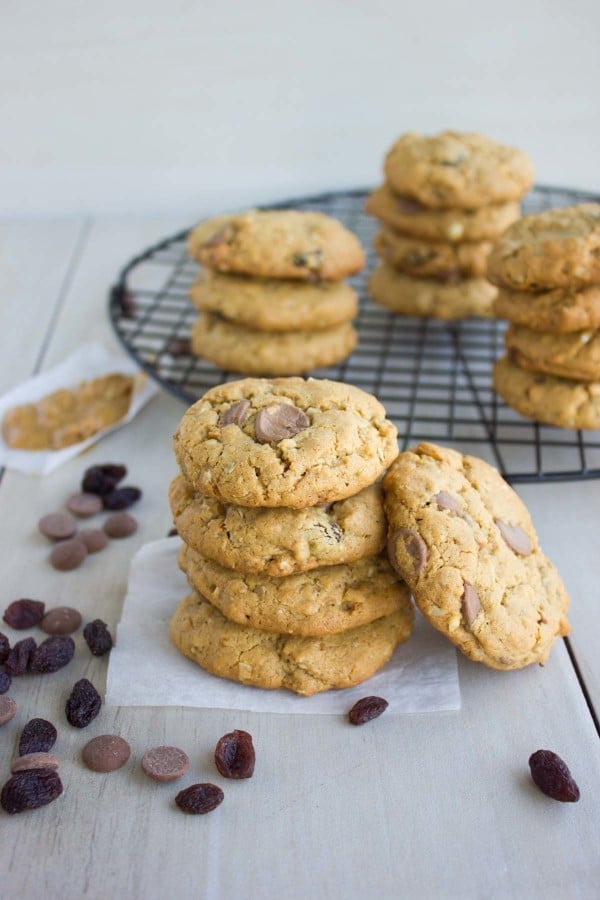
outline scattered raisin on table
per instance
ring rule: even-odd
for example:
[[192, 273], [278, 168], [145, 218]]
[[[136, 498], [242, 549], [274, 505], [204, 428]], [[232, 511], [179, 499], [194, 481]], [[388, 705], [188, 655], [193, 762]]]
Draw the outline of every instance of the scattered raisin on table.
[[529, 764], [533, 781], [542, 792], [553, 799], [563, 802], [577, 802], [580, 797], [580, 791], [565, 762], [556, 754], [552, 751], [546, 750], [538, 750], [529, 757]]
[[57, 671], [69, 663], [74, 656], [75, 646], [73, 639], [66, 635], [54, 635], [43, 641], [32, 653], [29, 668], [30, 672], [37, 674], [49, 674]]
[[362, 725], [381, 715], [387, 708], [389, 704], [385, 699], [375, 696], [369, 696], [358, 700], [348, 713], [350, 723], [354, 725]]
[[101, 698], [95, 688], [88, 679], [83, 678], [76, 682], [66, 703], [65, 710], [66, 717], [70, 724], [78, 728], [82, 728], [86, 727], [95, 719], [99, 712], [101, 707]]
[[4, 786], [0, 796], [0, 804], [7, 813], [14, 814], [30, 809], [34, 809], [46, 805], [56, 799], [64, 791], [59, 775], [54, 769], [46, 768], [41, 768], [22, 771], [14, 774]]
[[220, 774], [224, 777], [234, 779], [242, 779], [252, 777], [255, 765], [255, 752], [251, 736], [248, 732], [241, 730], [235, 730], [220, 738], [215, 748], [215, 764]]
[[84, 627], [83, 634], [85, 640], [92, 654], [96, 656], [103, 656], [111, 650], [113, 645], [113, 640], [106, 624], [101, 619], [96, 619], [89, 623]]
[[128, 508], [140, 499], [142, 493], [139, 488], [131, 486], [125, 486], [113, 490], [103, 495], [102, 499], [103, 503], [104, 509], [109, 510], [120, 510]]
[[40, 718], [32, 718], [23, 728], [19, 741], [19, 756], [40, 752], [48, 752], [54, 745], [57, 739], [57, 731], [54, 725], [47, 720]]
[[9, 690], [12, 683], [12, 679], [10, 675], [6, 672], [0, 670], [0, 695], [4, 694]]
[[116, 464], [106, 464], [89, 467], [85, 472], [82, 481], [81, 486], [83, 493], [91, 493], [99, 495], [107, 494], [114, 489], [119, 482], [126, 476], [127, 470], [125, 466]]
[[192, 814], [205, 814], [215, 809], [223, 801], [224, 797], [223, 791], [216, 785], [209, 783], [198, 783], [187, 788], [178, 793], [175, 799], [177, 806], [185, 812]]
[[6, 672], [13, 677], [24, 675], [28, 670], [32, 656], [36, 649], [36, 641], [32, 638], [26, 638], [16, 643], [10, 651], [4, 662], [4, 667]]
[[2, 633], [0, 633], [0, 665], [4, 662], [8, 655], [10, 651], [10, 644], [8, 638]]
[[6, 609], [3, 616], [4, 621], [11, 627], [17, 630], [21, 630], [34, 627], [40, 622], [44, 615], [45, 609], [45, 605], [43, 602], [24, 598], [12, 602]]

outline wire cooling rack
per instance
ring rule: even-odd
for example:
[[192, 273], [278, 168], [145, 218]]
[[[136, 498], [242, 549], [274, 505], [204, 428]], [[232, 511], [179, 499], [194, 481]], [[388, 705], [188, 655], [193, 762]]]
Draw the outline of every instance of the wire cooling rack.
[[[400, 317], [374, 304], [367, 296], [366, 285], [369, 274], [377, 261], [371, 247], [377, 223], [362, 211], [367, 190], [354, 190], [292, 200], [269, 207], [321, 211], [339, 219], [359, 237], [369, 256], [366, 270], [349, 280], [360, 295], [360, 310], [357, 323], [359, 343], [352, 355], [340, 365], [313, 371], [309, 374], [352, 383], [379, 397], [398, 429], [402, 448], [421, 440], [455, 444], [490, 460], [512, 483], [551, 480], [570, 480], [600, 477], [600, 432], [571, 431], [533, 423], [507, 407], [492, 390], [491, 371], [494, 361], [503, 354], [503, 323], [473, 318], [457, 323], [445, 323], [431, 319]], [[138, 255], [125, 266], [110, 293], [109, 312], [114, 329], [127, 351], [154, 380], [187, 403], [192, 403], [206, 391], [221, 382], [243, 377], [222, 371], [210, 363], [188, 354], [186, 343], [197, 312], [188, 300], [188, 291], [200, 268], [186, 253], [187, 230], [167, 238]], [[537, 212], [553, 207], [600, 199], [588, 193], [538, 186], [525, 199], [523, 212]]]

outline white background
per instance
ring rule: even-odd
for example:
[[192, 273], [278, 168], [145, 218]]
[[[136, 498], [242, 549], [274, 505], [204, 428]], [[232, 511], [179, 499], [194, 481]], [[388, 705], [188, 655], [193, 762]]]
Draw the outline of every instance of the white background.
[[379, 179], [382, 154], [397, 135], [407, 130], [436, 131], [446, 127], [477, 130], [526, 149], [535, 160], [538, 182], [600, 190], [600, 4], [595, 0], [533, 0], [497, 2], [423, 0], [410, 4], [387, 0], [116, 0], [92, 3], [75, 0], [2, 0], [0, 7], [0, 216], [165, 213], [201, 214], [325, 188], [371, 184]]

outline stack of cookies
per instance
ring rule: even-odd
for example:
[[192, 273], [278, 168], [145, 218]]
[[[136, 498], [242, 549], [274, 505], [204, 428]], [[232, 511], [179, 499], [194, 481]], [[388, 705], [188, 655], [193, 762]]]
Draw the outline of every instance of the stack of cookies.
[[398, 456], [384, 478], [385, 507], [389, 523], [388, 548], [392, 565], [410, 587], [418, 607], [431, 624], [449, 638], [467, 657], [495, 669], [510, 670], [545, 661], [556, 639], [569, 633], [567, 614], [569, 598], [558, 572], [542, 552], [527, 509], [496, 469], [482, 460], [425, 442]]
[[587, 429], [600, 428], [600, 205], [592, 202], [525, 217], [510, 227], [495, 245], [489, 260], [489, 277], [500, 287], [496, 307], [496, 315], [512, 322], [504, 336], [508, 354], [495, 364], [493, 385], [507, 404], [526, 416], [544, 423], [565, 427]]
[[370, 294], [377, 303], [405, 316], [429, 316], [442, 319], [460, 319], [471, 315], [491, 316], [496, 290], [485, 278], [487, 260], [492, 243], [520, 214], [518, 201], [529, 189], [533, 181], [533, 167], [527, 155], [521, 151], [498, 143], [478, 134], [447, 131], [431, 138], [412, 132], [402, 136], [390, 149], [384, 163], [385, 183], [369, 195], [364, 209], [383, 223], [375, 239], [375, 248], [382, 261], [372, 274], [369, 283]]
[[214, 388], [186, 412], [174, 437], [174, 449], [182, 473], [171, 483], [170, 500], [176, 527], [184, 542], [179, 562], [192, 590], [181, 602], [171, 622], [171, 638], [180, 651], [209, 672], [242, 683], [267, 688], [286, 688], [303, 695], [358, 684], [373, 675], [412, 632], [413, 611], [407, 586], [398, 580], [385, 555], [386, 527], [379, 478], [397, 454], [396, 430], [378, 400], [357, 388], [331, 381], [282, 378], [273, 380], [247, 379]]
[[339, 222], [321, 213], [282, 210], [278, 211], [250, 211], [239, 215], [221, 216], [202, 223], [191, 232], [188, 243], [189, 254], [204, 265], [203, 273], [190, 290], [190, 297], [201, 313], [192, 330], [191, 343], [193, 353], [214, 363], [225, 370], [257, 375], [269, 374], [282, 375], [303, 373], [338, 363], [351, 353], [357, 342], [357, 334], [352, 324], [358, 310], [357, 295], [342, 279], [361, 270], [365, 263], [364, 252], [357, 238]]

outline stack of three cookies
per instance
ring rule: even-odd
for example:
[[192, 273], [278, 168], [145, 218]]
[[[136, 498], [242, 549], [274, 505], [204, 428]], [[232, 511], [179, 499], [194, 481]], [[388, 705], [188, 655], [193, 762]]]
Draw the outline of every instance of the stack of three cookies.
[[533, 178], [532, 163], [522, 151], [505, 146], [478, 134], [448, 131], [432, 137], [409, 133], [401, 137], [388, 152], [384, 162], [385, 183], [369, 195], [364, 208], [384, 225], [375, 237], [375, 249], [383, 261], [373, 273], [369, 282], [370, 294], [376, 302], [402, 315], [457, 319], [472, 315], [491, 316], [496, 289], [485, 279], [487, 258], [493, 242], [520, 214], [518, 201], [530, 188]]
[[506, 403], [524, 415], [544, 423], [565, 427], [587, 429], [600, 428], [600, 204], [586, 203], [525, 217], [509, 228], [495, 246], [489, 260], [489, 277], [500, 287], [495, 314], [511, 323], [505, 335], [507, 355], [495, 364], [494, 386]]
[[171, 484], [170, 501], [177, 529], [184, 542], [179, 561], [193, 591], [177, 609], [171, 624], [171, 638], [179, 650], [209, 672], [242, 683], [267, 688], [284, 687], [303, 695], [358, 684], [373, 675], [412, 632], [413, 612], [407, 587], [397, 579], [385, 555], [386, 524], [379, 478], [397, 454], [396, 431], [377, 400], [357, 388], [329, 381], [285, 378], [272, 380], [248, 379], [213, 388], [184, 415], [175, 437], [175, 453], [182, 472]]
[[204, 270], [190, 291], [192, 302], [201, 311], [191, 335], [192, 351], [226, 370], [257, 375], [279, 375], [298, 374], [335, 364], [349, 355], [357, 344], [357, 334], [352, 324], [358, 310], [357, 294], [342, 279], [359, 271], [365, 264], [364, 253], [358, 239], [337, 221], [320, 213], [284, 210], [280, 211], [251, 211], [240, 215], [222, 216], [204, 222], [191, 232], [188, 243], [189, 254], [203, 264]]

